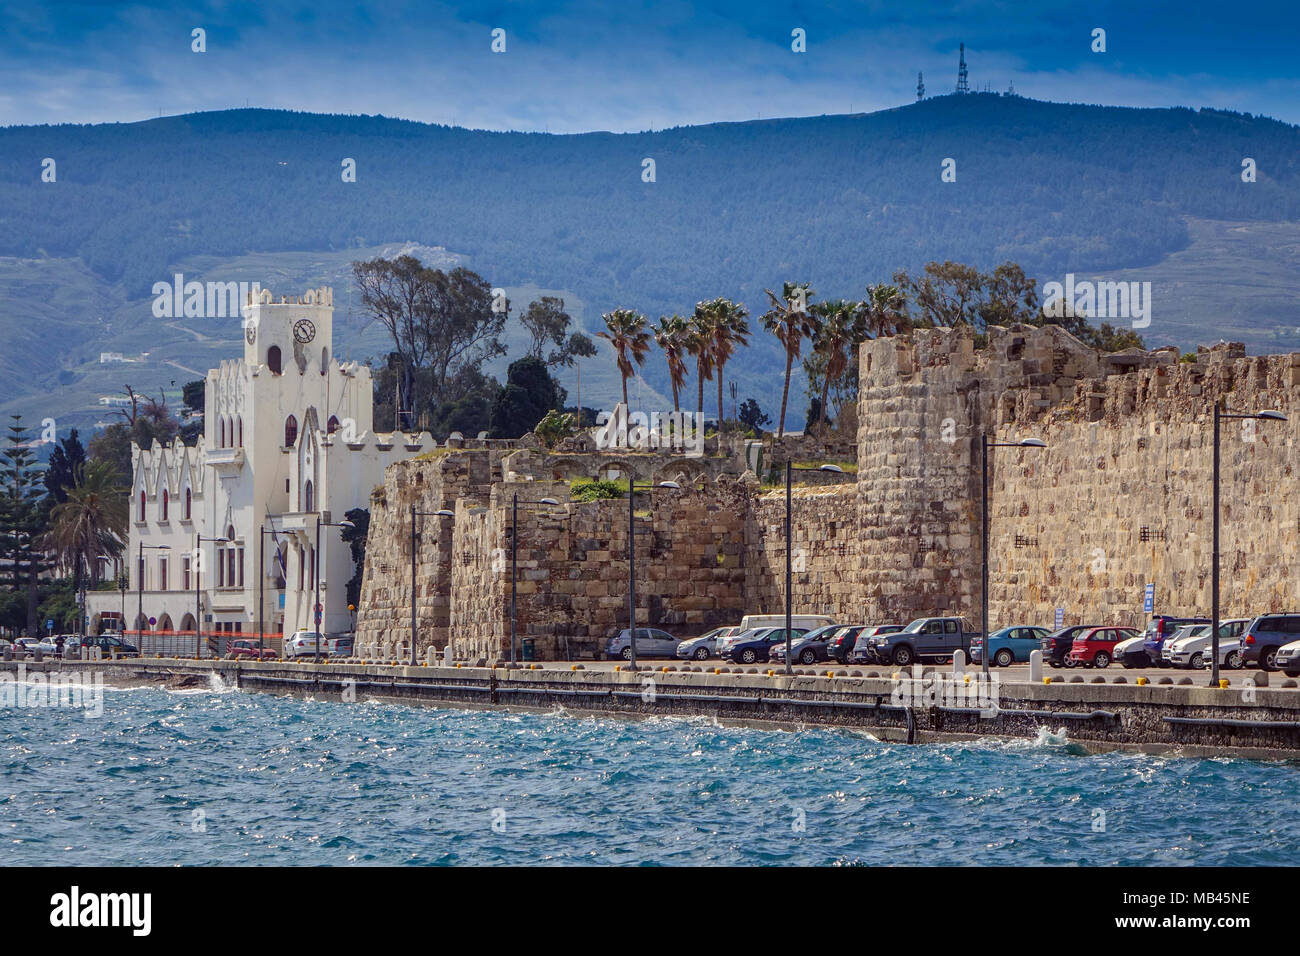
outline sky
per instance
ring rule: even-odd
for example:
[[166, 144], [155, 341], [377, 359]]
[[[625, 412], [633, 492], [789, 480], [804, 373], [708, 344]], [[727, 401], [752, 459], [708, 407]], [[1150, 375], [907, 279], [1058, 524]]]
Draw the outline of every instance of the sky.
[[[126, 122], [195, 111], [253, 106], [333, 113], [376, 114], [476, 128], [558, 132], [637, 131], [721, 121], [871, 111], [914, 101], [918, 70], [930, 95], [953, 90], [960, 42], [965, 42], [972, 89], [1007, 90], [1038, 99], [1129, 106], [1205, 106], [1256, 113], [1300, 124], [1300, 12], [1293, 3], [1099, 2], [866, 2], [794, 3], [645, 0], [462, 3], [331, 0], [297, 3], [197, 0], [191, 4], [0, 0], [0, 125]], [[192, 51], [194, 29], [205, 30], [206, 52]], [[492, 52], [493, 30], [504, 30], [505, 51]], [[792, 50], [794, 30], [804, 31], [806, 53]], [[1092, 51], [1096, 29], [1105, 30], [1105, 53]]]

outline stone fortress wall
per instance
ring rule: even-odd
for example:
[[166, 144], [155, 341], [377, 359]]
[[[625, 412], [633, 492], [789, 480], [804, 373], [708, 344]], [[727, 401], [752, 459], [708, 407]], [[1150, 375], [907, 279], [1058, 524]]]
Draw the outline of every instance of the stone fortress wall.
[[[935, 613], [958, 614], [979, 625], [980, 435], [986, 428], [996, 442], [1041, 438], [1048, 447], [992, 450], [990, 616], [994, 623], [1051, 623], [1055, 606], [1064, 607], [1067, 621], [1139, 622], [1144, 584], [1154, 582], [1157, 611], [1208, 613], [1211, 408], [1222, 397], [1235, 411], [1274, 407], [1291, 416], [1288, 422], [1225, 423], [1223, 450], [1223, 614], [1295, 608], [1300, 507], [1294, 471], [1300, 426], [1300, 354], [1247, 358], [1236, 344], [1202, 350], [1197, 363], [1180, 363], [1175, 349], [1101, 355], [1058, 328], [991, 328], [981, 348], [968, 330], [932, 329], [861, 346], [856, 476], [797, 475], [792, 509], [795, 610], [849, 621], [900, 622]], [[495, 659], [509, 654], [511, 496], [532, 503], [550, 495], [562, 504], [520, 508], [517, 634], [535, 641], [537, 658], [583, 657], [627, 618], [627, 501], [569, 502], [567, 479], [601, 469], [601, 454], [551, 455], [532, 446], [526, 452], [455, 447], [391, 468], [374, 500], [358, 641], [409, 640], [409, 507], [456, 510], [441, 530], [421, 539], [417, 590], [421, 649], [451, 642], [456, 659]], [[638, 623], [689, 636], [752, 614], [784, 611], [785, 490], [763, 490], [737, 454], [727, 464], [658, 457], [630, 469], [645, 478], [681, 480], [682, 489], [638, 493], [636, 507]]]

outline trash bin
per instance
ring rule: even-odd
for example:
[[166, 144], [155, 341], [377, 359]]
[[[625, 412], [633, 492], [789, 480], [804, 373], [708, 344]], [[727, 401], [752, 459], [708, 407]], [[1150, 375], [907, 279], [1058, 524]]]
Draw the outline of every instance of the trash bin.
[[535, 643], [533, 638], [524, 638], [521, 642], [521, 660], [530, 662], [535, 660]]

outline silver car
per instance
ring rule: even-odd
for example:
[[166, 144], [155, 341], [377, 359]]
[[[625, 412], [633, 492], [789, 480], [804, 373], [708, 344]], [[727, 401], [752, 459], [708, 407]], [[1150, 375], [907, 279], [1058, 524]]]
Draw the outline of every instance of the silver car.
[[[1211, 625], [1194, 625], [1182, 629], [1164, 643], [1162, 650], [1162, 659], [1173, 667], [1198, 669], [1209, 667], [1212, 647]], [[1243, 666], [1240, 648], [1240, 637], [1246, 625], [1250, 624], [1250, 619], [1235, 619], [1220, 622], [1219, 641], [1219, 664], [1234, 670]]]
[[[675, 651], [677, 658], [684, 659], [704, 660], [717, 655], [716, 643], [719, 639], [728, 637], [740, 631], [738, 626], [730, 626], [717, 628], [698, 637], [681, 641]], [[638, 650], [640, 638], [638, 638]]]
[[[681, 642], [677, 638], [665, 631], [653, 628], [645, 628], [637, 627], [636, 632], [636, 657], [641, 658], [672, 658], [676, 656], [678, 646]], [[623, 629], [607, 640], [605, 651], [606, 659], [632, 660], [631, 634], [630, 629]]]

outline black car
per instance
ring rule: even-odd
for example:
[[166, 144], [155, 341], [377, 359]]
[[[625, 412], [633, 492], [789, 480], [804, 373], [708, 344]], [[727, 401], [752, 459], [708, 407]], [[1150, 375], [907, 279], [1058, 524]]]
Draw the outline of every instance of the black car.
[[[758, 630], [754, 637], [725, 649], [722, 656], [727, 660], [747, 664], [769, 661], [771, 647], [778, 643], [784, 644], [786, 637], [785, 628], [771, 628]], [[792, 628], [790, 632], [792, 641], [802, 637], [807, 631], [801, 628]]]
[[85, 637], [80, 644], [83, 648], [100, 647], [103, 658], [111, 658], [115, 652], [117, 657], [139, 657], [139, 652], [138, 648], [116, 637], [108, 635], [99, 635]]
[[827, 655], [841, 664], [847, 664], [859, 636], [865, 630], [866, 625], [851, 625], [841, 627], [833, 633], [825, 643], [825, 651]]
[[1069, 657], [1075, 638], [1079, 635], [1101, 625], [1074, 625], [1064, 627], [1043, 638], [1042, 647], [1044, 662], [1055, 668], [1065, 667], [1070, 668], [1075, 666], [1073, 661]]

